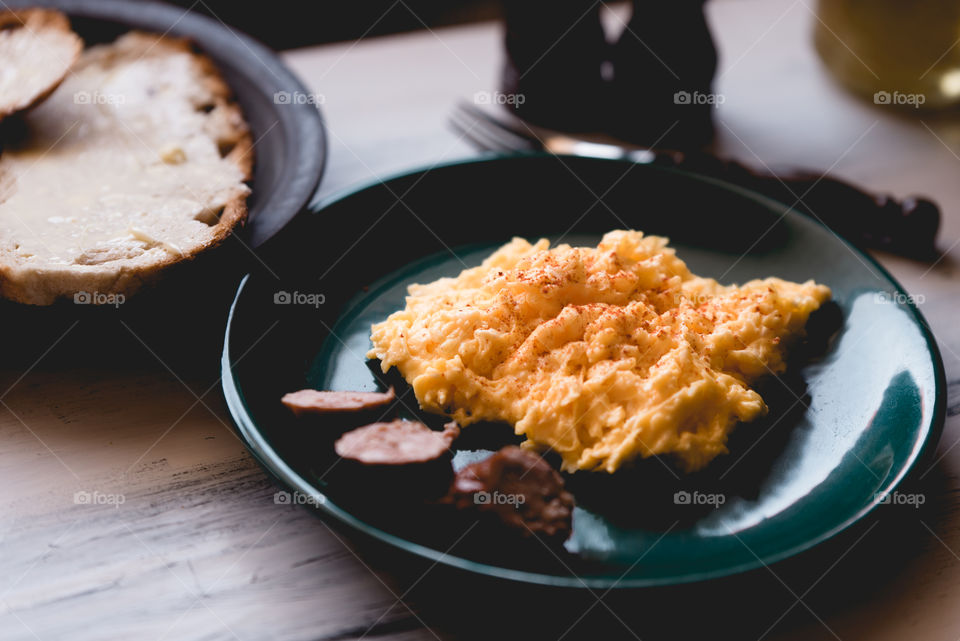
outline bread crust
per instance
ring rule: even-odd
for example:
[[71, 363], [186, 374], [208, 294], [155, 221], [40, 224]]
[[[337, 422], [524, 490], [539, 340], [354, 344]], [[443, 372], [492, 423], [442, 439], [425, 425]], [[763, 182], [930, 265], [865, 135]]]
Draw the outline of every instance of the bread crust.
[[[248, 213], [246, 202], [249, 193], [244, 193], [226, 202], [216, 223], [211, 226], [211, 238], [179, 254], [167, 253], [161, 258], [145, 254], [93, 265], [67, 265], [37, 269], [0, 262], [0, 297], [20, 303], [35, 305], [51, 305], [59, 299], [70, 298], [81, 292], [129, 297], [145, 286], [157, 281], [166, 269], [193, 260], [200, 254], [220, 245], [236, 229], [245, 223]], [[212, 96], [214, 107], [229, 125], [225, 144], [231, 148], [223, 157], [241, 171], [245, 182], [251, 180], [254, 162], [252, 137], [239, 105], [212, 60], [197, 51], [187, 39], [133, 31], [120, 37], [126, 47], [119, 53], [124, 54], [141, 50], [145, 56], [167, 53], [188, 53], [200, 71], [201, 81]], [[110, 45], [104, 45], [98, 55], [111, 55]], [[89, 62], [96, 62], [99, 58], [95, 57]]]
[[72, 50], [63, 65], [63, 72], [43, 89], [29, 97], [11, 104], [0, 103], [0, 120], [9, 116], [29, 109], [45, 100], [60, 85], [70, 72], [70, 68], [80, 56], [83, 48], [83, 41], [71, 29], [68, 18], [59, 11], [39, 8], [8, 10], [0, 12], [0, 30], [25, 28], [35, 32], [43, 30], [55, 30], [62, 33], [65, 38], [71, 40]]

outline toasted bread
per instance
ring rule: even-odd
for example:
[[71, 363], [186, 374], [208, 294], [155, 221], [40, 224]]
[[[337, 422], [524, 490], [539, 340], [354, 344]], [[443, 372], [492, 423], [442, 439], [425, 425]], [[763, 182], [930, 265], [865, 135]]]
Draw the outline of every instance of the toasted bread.
[[46, 98], [64, 79], [83, 49], [83, 42], [71, 29], [67, 18], [61, 12], [45, 9], [25, 9], [0, 12], [0, 59], [3, 63], [0, 73], [0, 119], [29, 108]]
[[24, 132], [19, 140], [8, 141], [0, 162], [0, 295], [18, 302], [45, 305], [70, 296], [81, 302], [95, 302], [111, 295], [130, 295], [171, 265], [188, 260], [219, 243], [246, 219], [247, 184], [253, 165], [251, 136], [240, 110], [210, 59], [196, 53], [185, 40], [132, 31], [110, 44], [94, 46], [82, 54], [65, 81], [48, 99], [24, 116]]

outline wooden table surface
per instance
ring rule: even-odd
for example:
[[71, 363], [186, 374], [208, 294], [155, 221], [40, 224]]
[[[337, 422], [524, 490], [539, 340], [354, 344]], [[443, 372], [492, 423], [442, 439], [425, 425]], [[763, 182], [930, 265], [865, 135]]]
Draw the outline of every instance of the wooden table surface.
[[[805, 0], [720, 0], [710, 3], [710, 16], [723, 55], [717, 89], [726, 99], [716, 112], [719, 151], [752, 164], [793, 163], [826, 170], [894, 195], [927, 194], [943, 205], [942, 258], [932, 265], [886, 256], [879, 258], [918, 300], [939, 341], [947, 370], [950, 412], [935, 463], [916, 484], [928, 499], [923, 508], [882, 507], [869, 523], [795, 560], [726, 580], [679, 588], [642, 591], [564, 591], [488, 582], [351, 541], [300, 507], [274, 504], [274, 487], [233, 433], [219, 393], [215, 344], [205, 368], [170, 363], [131, 327], [123, 350], [139, 358], [112, 358], [109, 344], [100, 358], [71, 358], [73, 344], [87, 339], [72, 325], [58, 342], [31, 345], [28, 337], [5, 335], [5, 342], [25, 342], [30, 357], [0, 366], [0, 640], [219, 639], [295, 641], [349, 639], [613, 638], [862, 639], [956, 640], [960, 630], [954, 599], [960, 591], [960, 446], [960, 330], [956, 275], [960, 247], [960, 124], [955, 116], [903, 115], [854, 99], [827, 78], [811, 48], [812, 12]], [[414, 166], [468, 156], [474, 152], [445, 125], [454, 101], [495, 87], [501, 56], [498, 26], [483, 24], [290, 51], [283, 58], [322, 97], [331, 135], [331, 157], [322, 195]], [[218, 330], [224, 319], [216, 314], [197, 320]]]

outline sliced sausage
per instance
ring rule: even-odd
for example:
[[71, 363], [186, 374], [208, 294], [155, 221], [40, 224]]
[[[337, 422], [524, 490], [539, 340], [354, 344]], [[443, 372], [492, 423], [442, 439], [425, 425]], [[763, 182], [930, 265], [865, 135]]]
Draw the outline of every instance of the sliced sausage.
[[342, 458], [335, 469], [340, 482], [351, 487], [352, 491], [373, 499], [400, 500], [407, 502], [422, 502], [436, 499], [445, 493], [453, 477], [451, 444], [460, 431], [456, 424], [448, 424], [443, 431], [436, 431], [417, 421], [396, 420], [370, 424], [345, 433], [334, 444], [335, 451]]
[[539, 456], [515, 446], [507, 446], [482, 461], [465, 466], [457, 474], [444, 501], [463, 511], [478, 514], [490, 523], [524, 537], [538, 536], [549, 541], [562, 543], [571, 534], [574, 497], [565, 489], [563, 477]]
[[429, 462], [449, 453], [450, 444], [459, 432], [459, 428], [455, 423], [446, 425], [443, 432], [434, 431], [422, 423], [408, 420], [396, 420], [389, 422], [379, 422], [361, 427], [346, 433], [335, 443], [335, 450], [340, 457], [368, 465], [405, 465]]
[[282, 402], [296, 415], [356, 412], [384, 407], [388, 405], [395, 400], [396, 396], [392, 387], [386, 392], [357, 392], [335, 391], [322, 391], [307, 389], [289, 393], [282, 397]]

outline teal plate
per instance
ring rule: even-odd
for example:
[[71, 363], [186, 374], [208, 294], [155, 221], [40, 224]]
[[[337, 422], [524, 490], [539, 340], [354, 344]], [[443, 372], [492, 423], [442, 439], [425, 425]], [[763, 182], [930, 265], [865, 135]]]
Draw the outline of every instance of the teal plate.
[[[531, 155], [456, 163], [402, 175], [332, 198], [288, 228], [265, 259], [271, 269], [248, 276], [239, 287], [228, 321], [222, 364], [224, 392], [233, 420], [251, 452], [287, 489], [308, 501], [322, 517], [416, 555], [469, 571], [528, 582], [576, 587], [638, 587], [689, 582], [732, 574], [784, 559], [827, 539], [861, 519], [892, 492], [937, 439], [944, 419], [944, 374], [936, 343], [910, 298], [880, 265], [810, 218], [737, 187], [687, 173], [611, 160]], [[311, 429], [292, 420], [278, 401], [284, 392], [307, 387], [342, 390], [374, 390], [383, 385], [365, 359], [370, 325], [403, 306], [406, 285], [457, 274], [515, 235], [594, 245], [604, 231], [628, 227], [666, 236], [695, 273], [732, 283], [770, 275], [800, 281], [812, 278], [833, 288], [835, 333], [810, 357], [764, 385], [762, 392], [772, 410], [766, 419], [737, 428], [727, 454], [696, 475], [678, 475], [659, 459], [649, 459], [621, 475], [578, 473], [567, 480], [577, 499], [573, 535], [560, 552], [530, 544], [490, 549], [473, 529], [437, 511], [380, 509], [356, 499], [331, 470], [336, 458]], [[498, 447], [483, 438], [503, 431], [467, 429], [454, 462], [458, 467]]]

